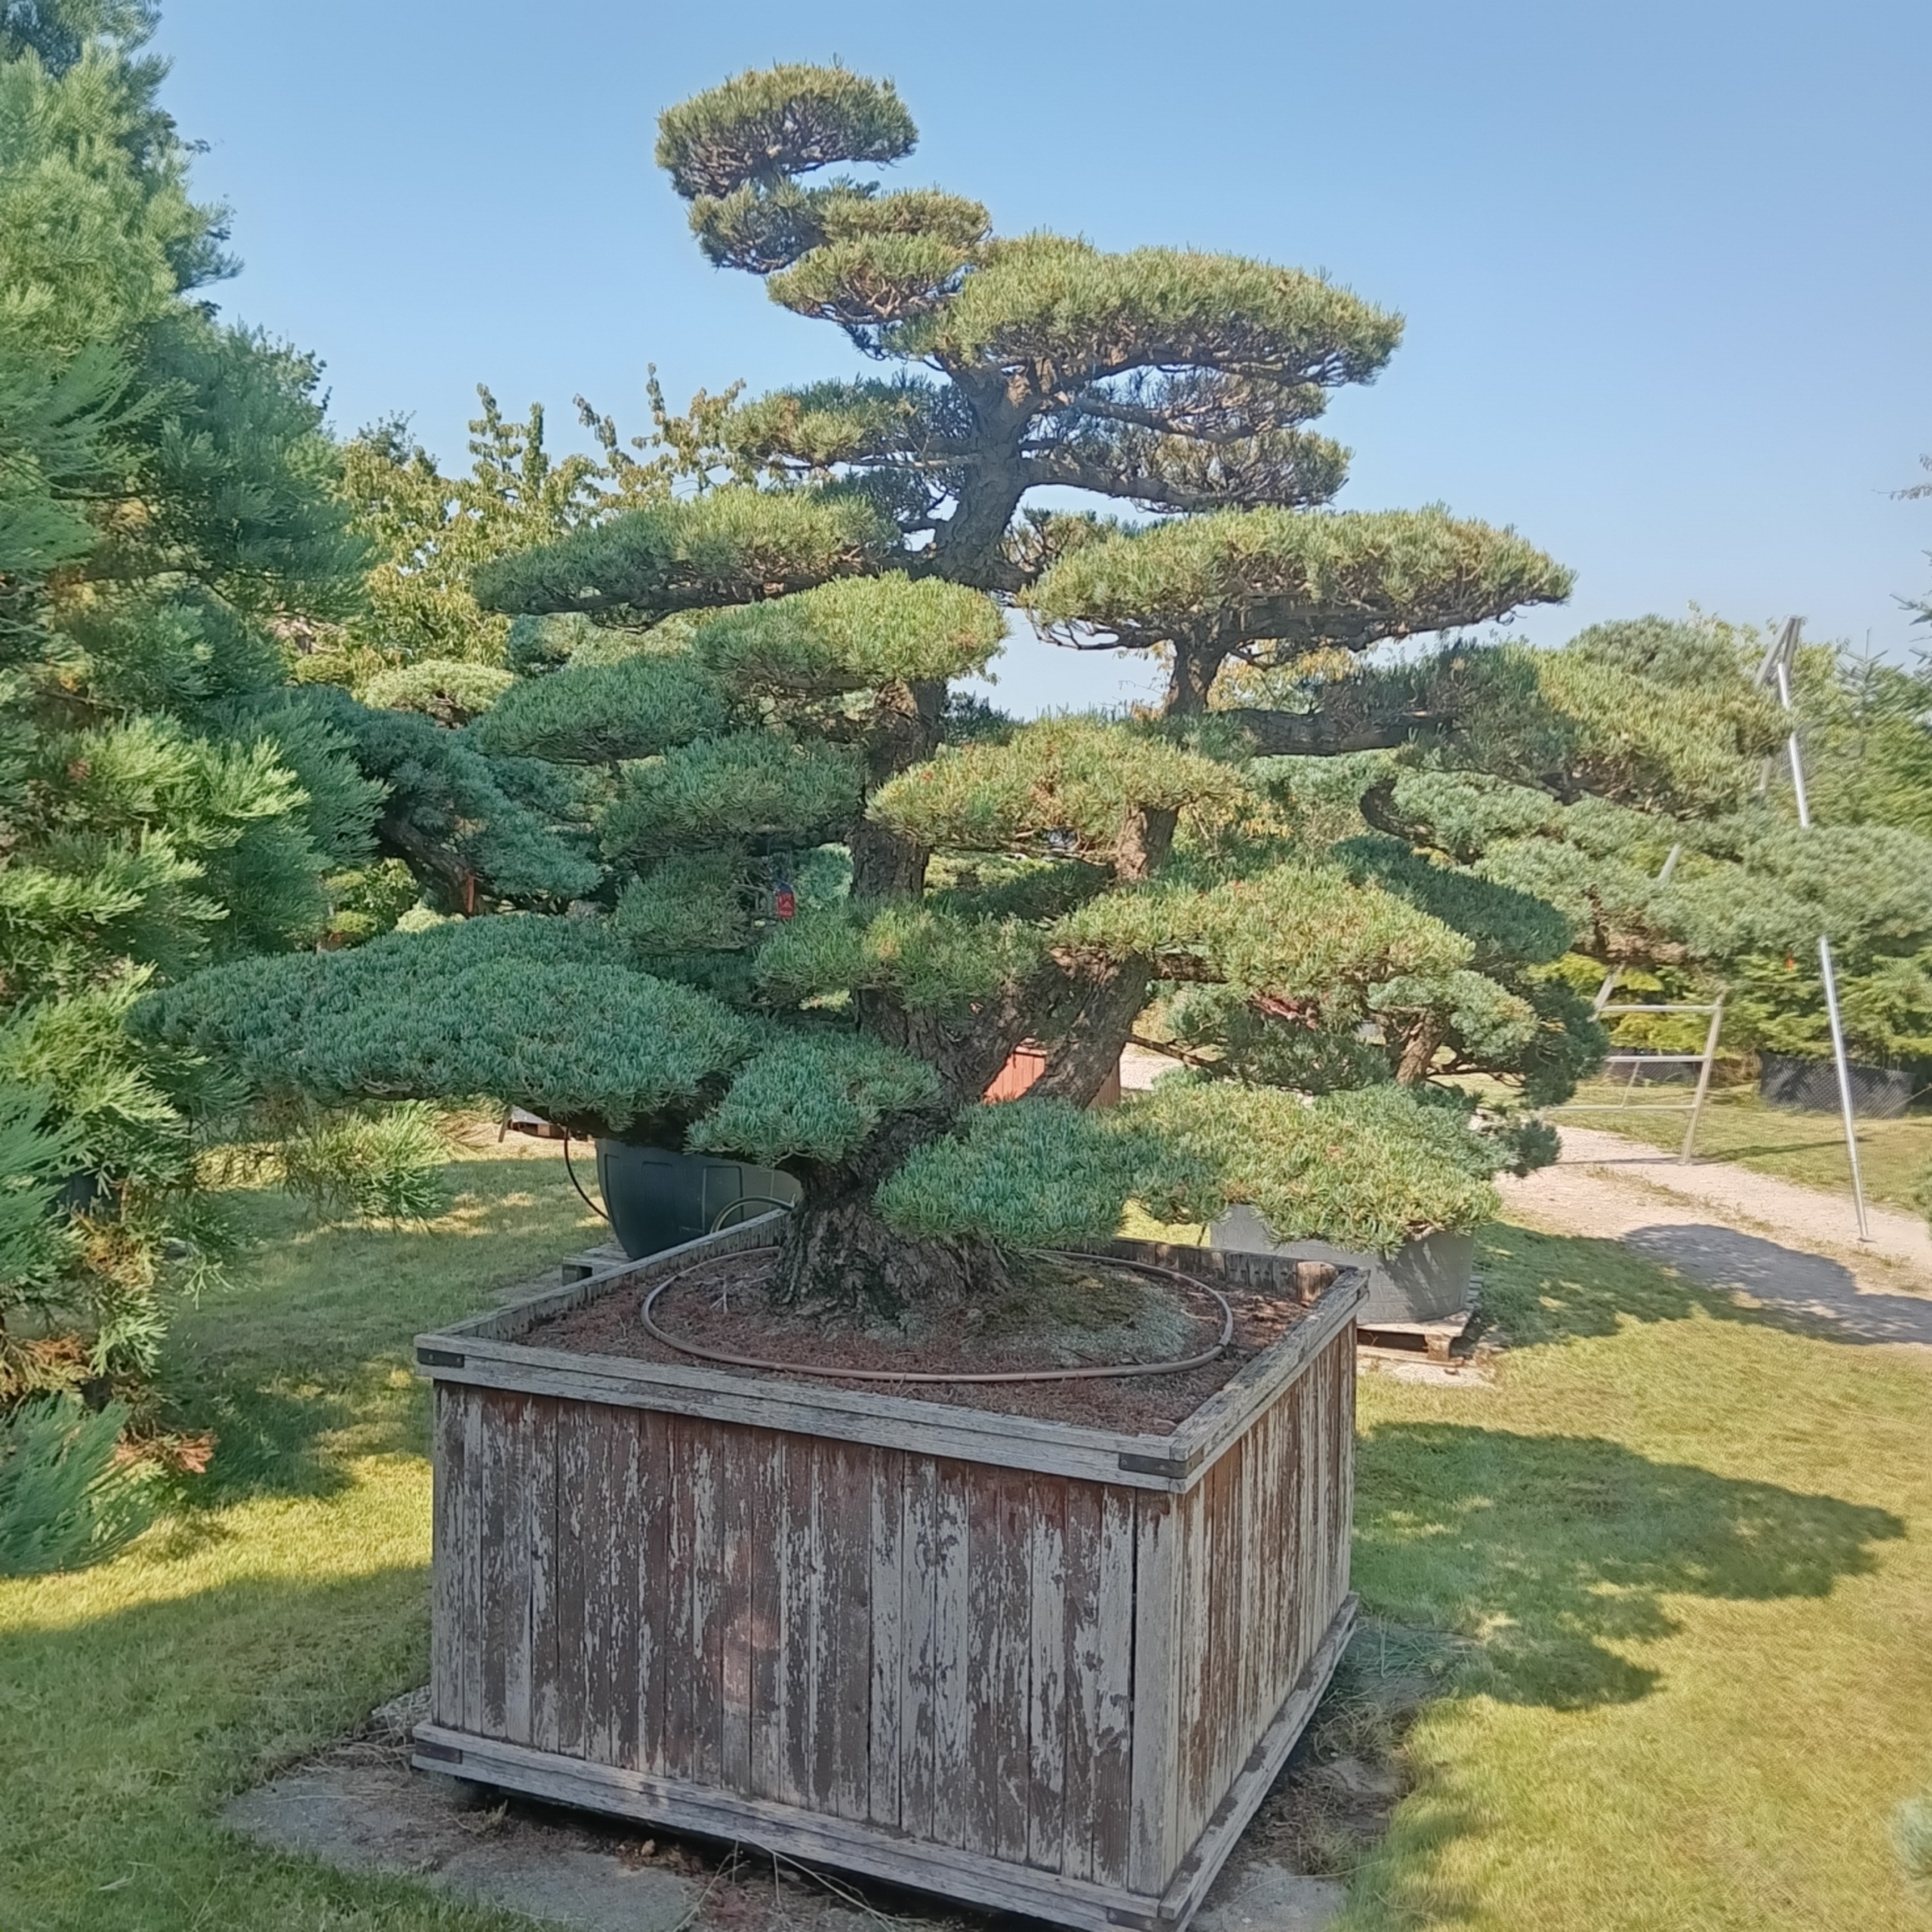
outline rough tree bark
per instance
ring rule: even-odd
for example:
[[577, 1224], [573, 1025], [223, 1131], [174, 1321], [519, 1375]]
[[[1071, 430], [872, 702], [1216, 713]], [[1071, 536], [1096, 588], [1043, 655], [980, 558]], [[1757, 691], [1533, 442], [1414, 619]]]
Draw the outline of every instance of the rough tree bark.
[[998, 1247], [984, 1239], [914, 1238], [891, 1228], [872, 1211], [864, 1194], [855, 1193], [826, 1201], [807, 1200], [792, 1212], [771, 1291], [774, 1301], [797, 1312], [819, 1312], [832, 1323], [900, 1324], [915, 1312], [942, 1320], [948, 1310], [968, 1310], [1012, 1290], [1009, 1261]]

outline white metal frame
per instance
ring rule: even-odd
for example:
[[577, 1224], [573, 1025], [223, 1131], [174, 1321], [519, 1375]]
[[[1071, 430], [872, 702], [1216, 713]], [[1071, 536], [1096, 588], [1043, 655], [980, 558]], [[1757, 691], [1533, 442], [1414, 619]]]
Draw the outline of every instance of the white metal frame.
[[[1646, 1051], [1613, 1052], [1605, 1055], [1604, 1065], [1629, 1063], [1631, 1069], [1621, 1100], [1614, 1103], [1572, 1103], [1545, 1109], [1548, 1112], [1688, 1112], [1689, 1117], [1677, 1160], [1686, 1164], [1694, 1158], [1697, 1131], [1708, 1097], [1722, 1021], [1725, 994], [1721, 990], [1712, 1002], [1611, 1002], [1622, 969], [1610, 968], [1592, 1004], [1594, 1017], [1648, 1013], [1708, 1014], [1710, 1018], [1703, 1049], [1700, 1054], [1659, 1054]], [[1629, 1097], [1642, 1066], [1697, 1063], [1700, 1070], [1694, 1097], [1689, 1101], [1631, 1104]], [[1658, 875], [1658, 883], [1668, 882], [1681, 854], [1681, 844], [1673, 844]]]
[[[1849, 1060], [1843, 1032], [1834, 964], [1828, 936], [1820, 933], [1818, 950], [1840, 1097], [1841, 1115], [1853, 1188], [1859, 1240], [1871, 1240], [1857, 1142], [1857, 1124]], [[1773, 686], [1787, 715], [1795, 712], [1791, 678], [1800, 641], [1802, 618], [1789, 618], [1764, 654], [1754, 681], [1758, 687]], [[1801, 829], [1809, 831], [1812, 824], [1798, 728], [1795, 719], [1786, 746], [1797, 814]], [[1767, 758], [1760, 790], [1767, 789], [1772, 761]]]

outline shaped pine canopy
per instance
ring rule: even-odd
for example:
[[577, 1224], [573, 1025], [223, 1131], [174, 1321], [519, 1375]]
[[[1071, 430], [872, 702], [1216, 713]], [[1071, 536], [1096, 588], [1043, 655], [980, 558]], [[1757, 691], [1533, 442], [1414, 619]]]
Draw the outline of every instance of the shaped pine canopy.
[[709, 1107], [761, 1043], [756, 1025], [706, 994], [632, 969], [620, 940], [598, 921], [496, 916], [387, 936], [349, 952], [243, 962], [214, 971], [150, 1001], [142, 1019], [146, 1030], [165, 1044], [221, 1059], [259, 1093], [300, 1093], [331, 1102], [409, 1097], [453, 1100], [487, 1094], [598, 1131], [621, 1131], [641, 1121], [686, 1118]]
[[582, 527], [558, 542], [485, 564], [472, 576], [473, 593], [485, 608], [511, 614], [562, 612], [608, 613], [645, 620], [675, 611], [749, 602], [812, 587], [833, 577], [872, 573], [890, 557], [891, 533], [872, 508], [857, 495], [826, 492], [779, 494], [729, 488], [650, 509], [632, 511]]
[[1435, 510], [1312, 515], [1261, 509], [1190, 518], [1084, 546], [1057, 562], [1029, 594], [1029, 606], [1048, 625], [1087, 628], [1128, 647], [1174, 644], [1185, 662], [1186, 689], [1202, 704], [1214, 669], [1231, 654], [1263, 663], [1325, 648], [1359, 652], [1383, 641], [1489, 621], [1524, 605], [1560, 601], [1568, 595], [1573, 575], [1516, 534]]
[[897, 574], [878, 578], [833, 582], [780, 601], [743, 606], [708, 620], [697, 632], [694, 647], [720, 681], [749, 692], [777, 697], [817, 698], [905, 682], [943, 681], [983, 672], [1000, 644], [1004, 626], [997, 607], [980, 594], [934, 579], [917, 580]]
[[875, 82], [839, 68], [792, 64], [747, 72], [665, 111], [660, 120], [656, 158], [681, 196], [722, 196], [746, 183], [802, 173], [841, 162], [886, 162], [909, 152], [918, 137], [915, 125], [890, 83]]
[[1325, 503], [1345, 479], [1346, 452], [1306, 429], [1334, 386], [1372, 380], [1400, 340], [1401, 320], [1318, 276], [1237, 257], [1169, 248], [1109, 254], [1072, 237], [994, 235], [978, 202], [933, 189], [883, 192], [876, 183], [841, 175], [812, 186], [800, 180], [835, 163], [888, 165], [911, 152], [915, 128], [891, 88], [834, 69], [788, 66], [743, 75], [663, 115], [657, 151], [709, 259], [766, 278], [771, 298], [800, 314], [837, 325], [865, 353], [934, 374], [894, 383], [827, 383], [753, 402], [735, 414], [727, 438], [749, 469], [850, 467], [908, 539], [931, 538], [924, 567], [984, 589], [1017, 589], [1034, 569], [1008, 528], [1028, 490], [1058, 484], [1168, 509]]

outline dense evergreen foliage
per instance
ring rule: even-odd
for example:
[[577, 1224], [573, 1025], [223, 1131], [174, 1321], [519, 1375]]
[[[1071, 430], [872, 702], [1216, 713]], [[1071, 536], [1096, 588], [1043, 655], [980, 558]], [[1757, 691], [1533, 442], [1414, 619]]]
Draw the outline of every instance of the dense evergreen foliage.
[[[24, 1217], [0, 1272], [0, 1397], [85, 1383], [94, 1395], [137, 1382], [153, 1359], [166, 1281], [204, 1266], [208, 1254], [192, 1195], [195, 1147], [182, 1103], [206, 1096], [209, 1072], [129, 1040], [122, 1021], [143, 987], [220, 960], [314, 943], [330, 926], [329, 877], [366, 857], [380, 792], [286, 681], [284, 635], [293, 623], [337, 621], [355, 607], [366, 557], [339, 494], [312, 359], [263, 337], [214, 321], [192, 291], [229, 269], [223, 211], [192, 201], [185, 146], [156, 100], [164, 68], [142, 51], [149, 10], [112, 0], [45, 0], [0, 10], [0, 1086], [8, 1211]], [[41, 1206], [55, 1180], [71, 1212]]]
[[[1567, 574], [1518, 537], [1441, 512], [1336, 514], [1346, 454], [1312, 428], [1334, 386], [1371, 380], [1396, 345], [1399, 323], [1323, 278], [1235, 258], [992, 235], [983, 211], [952, 195], [799, 175], [902, 156], [912, 125], [892, 90], [835, 69], [751, 74], [666, 114], [659, 152], [712, 260], [763, 276], [774, 300], [826, 320], [899, 373], [713, 408], [694, 493], [604, 501], [546, 543], [475, 560], [469, 592], [509, 618], [507, 688], [398, 687], [387, 728], [414, 734], [409, 768], [486, 774], [585, 868], [567, 884], [580, 917], [476, 917], [334, 955], [228, 966], [153, 1006], [156, 1037], [223, 1060], [263, 1094], [294, 1091], [332, 1103], [492, 1092], [589, 1131], [738, 1153], [788, 1168], [806, 1187], [784, 1272], [789, 1293], [892, 1307], [998, 1273], [1002, 1245], [1107, 1234], [1130, 1195], [1174, 1214], [1254, 1200], [1278, 1229], [1392, 1244], [1411, 1232], [1480, 1218], [1491, 1173], [1536, 1145], [1497, 1118], [1478, 1123], [1444, 1075], [1469, 1065], [1552, 1095], [1601, 1039], [1527, 969], [1562, 952], [1567, 928], [1548, 907], [1491, 891], [1480, 917], [1301, 834], [1265, 754], [1403, 743], [1463, 703], [1475, 678], [1449, 665], [1420, 678], [1333, 679], [1325, 694], [1210, 709], [1223, 673], [1266, 680], [1564, 595]], [[1063, 640], [1161, 652], [1172, 675], [1155, 715], [1009, 724], [949, 700], [949, 684], [986, 666], [1008, 622], [995, 598], [1014, 601]], [[1084, 1111], [1155, 996], [1183, 986], [1194, 1001], [1187, 1072], [1110, 1115]], [[558, 912], [564, 885], [482, 860], [493, 813], [451, 810], [493, 912]], [[1143, 530], [1030, 510], [1028, 491], [1067, 483], [1169, 515]], [[1023, 1040], [1044, 1050], [1045, 1073], [1023, 1103], [986, 1108], [980, 1095]]]

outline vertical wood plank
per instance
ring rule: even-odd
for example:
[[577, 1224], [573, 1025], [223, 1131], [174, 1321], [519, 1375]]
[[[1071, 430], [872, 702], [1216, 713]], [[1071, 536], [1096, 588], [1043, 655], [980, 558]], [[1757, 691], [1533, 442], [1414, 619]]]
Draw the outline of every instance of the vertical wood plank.
[[464, 1570], [469, 1552], [467, 1538], [469, 1500], [464, 1450], [467, 1389], [459, 1384], [441, 1383], [434, 1389], [431, 1714], [433, 1722], [461, 1729], [463, 1724], [463, 1674], [469, 1663], [472, 1639], [466, 1623], [469, 1604]]
[[1247, 1644], [1244, 1617], [1247, 1605], [1247, 1574], [1253, 1555], [1245, 1534], [1251, 1458], [1238, 1451], [1229, 1456], [1219, 1526], [1220, 1547], [1224, 1553], [1221, 1576], [1209, 1580], [1208, 1588], [1217, 1600], [1215, 1638], [1226, 1660], [1225, 1679], [1220, 1684], [1215, 1757], [1218, 1783], [1214, 1790], [1198, 1795], [1195, 1803], [1200, 1826], [1204, 1826], [1243, 1763], [1264, 1721], [1257, 1722], [1257, 1684], [1254, 1661]]
[[642, 1419], [636, 1411], [612, 1406], [599, 1411], [599, 1428], [593, 1448], [594, 1503], [586, 1534], [598, 1539], [591, 1555], [593, 1593], [592, 1627], [600, 1633], [596, 1665], [586, 1679], [586, 1697], [592, 1708], [589, 1753], [598, 1761], [634, 1769], [637, 1763], [638, 1727], [638, 1676], [639, 1608], [636, 1551], [645, 1529], [639, 1509], [638, 1444]]
[[463, 1418], [463, 1454], [466, 1475], [465, 1531], [469, 1540], [460, 1567], [466, 1660], [462, 1687], [462, 1727], [481, 1734], [486, 1729], [484, 1707], [485, 1642], [484, 1621], [484, 1571], [490, 1537], [487, 1520], [489, 1447], [485, 1391], [468, 1386], [455, 1392], [460, 1396]]
[[1059, 1872], [1064, 1864], [1067, 1683], [1066, 1517], [1068, 1483], [1063, 1479], [1035, 1475], [1026, 1484], [1026, 1567], [1029, 1592], [1027, 1696], [1026, 1861], [1038, 1868]]
[[766, 1453], [767, 1432], [737, 1427], [721, 1429], [716, 1447], [716, 1509], [719, 1558], [718, 1610], [720, 1681], [718, 1714], [719, 1777], [726, 1789], [748, 1795], [751, 1790], [751, 1714], [752, 1699], [754, 1574], [757, 1558], [752, 1520], [755, 1470]]
[[483, 1718], [485, 1734], [526, 1744], [530, 1741], [531, 1548], [529, 1477], [531, 1398], [507, 1393], [490, 1400], [486, 1423], [486, 1535], [482, 1583], [484, 1616]]
[[901, 1709], [905, 1664], [903, 1635], [907, 1582], [902, 1572], [903, 1528], [906, 1456], [903, 1451], [879, 1447], [872, 1451], [869, 1487], [869, 1635], [870, 1688], [867, 1730], [868, 1780], [866, 1815], [872, 1823], [896, 1829], [900, 1826]]
[[1310, 1652], [1312, 1626], [1318, 1605], [1315, 1577], [1321, 1534], [1315, 1472], [1318, 1466], [1320, 1447], [1312, 1403], [1308, 1399], [1306, 1376], [1296, 1383], [1296, 1490], [1294, 1533], [1297, 1584], [1293, 1656], [1303, 1660]]
[[527, 1404], [524, 1489], [530, 1560], [528, 1740], [537, 1749], [557, 1749], [558, 1704], [558, 1621], [557, 1614], [559, 1490], [557, 1449], [558, 1403], [549, 1398], [531, 1398]]
[[[617, 1761], [611, 1727], [615, 1715], [611, 1672], [618, 1638], [611, 1619], [611, 1567], [614, 1550], [629, 1546], [632, 1531], [615, 1517], [608, 1489], [614, 1478], [614, 1411], [608, 1404], [585, 1404], [578, 1417], [574, 1454], [564, 1460], [564, 1520], [574, 1528], [581, 1590], [580, 1653], [573, 1694], [577, 1701], [577, 1741], [565, 1748], [589, 1761], [610, 1764]], [[566, 1736], [571, 1733], [571, 1706], [567, 1696], [563, 1716]], [[574, 1469], [577, 1492], [574, 1504], [568, 1492]]]
[[1094, 1823], [1091, 1849], [1092, 1877], [1098, 1882], [1129, 1883], [1134, 1834], [1134, 1765], [1140, 1715], [1134, 1701], [1138, 1543], [1135, 1491], [1107, 1487], [1103, 1492], [1100, 1512], [1100, 1586], [1097, 1595], [1098, 1715], [1093, 1770]]
[[816, 1491], [820, 1444], [812, 1438], [794, 1438], [787, 1460], [783, 1547], [786, 1580], [784, 1639], [788, 1663], [783, 1724], [786, 1801], [810, 1805], [814, 1800], [817, 1620], [818, 1612]]
[[934, 1750], [933, 1834], [938, 1842], [961, 1847], [973, 1842], [969, 1756], [971, 1737], [968, 1652], [970, 1648], [968, 1497], [972, 1472], [964, 1465], [944, 1460], [938, 1462], [936, 1517], [933, 1537], [934, 1596], [931, 1651]]
[[829, 1808], [837, 1817], [860, 1820], [866, 1817], [869, 1798], [870, 1706], [873, 1670], [871, 1652], [872, 1513], [872, 1449], [865, 1444], [832, 1444], [826, 1469], [830, 1537], [826, 1554], [828, 1644], [825, 1716], [831, 1732], [831, 1780], [828, 1792]]
[[552, 1562], [555, 1589], [549, 1611], [554, 1672], [550, 1749], [578, 1758], [586, 1753], [586, 1682], [592, 1654], [601, 1646], [601, 1635], [589, 1626], [589, 1530], [587, 1510], [590, 1464], [589, 1439], [596, 1429], [599, 1408], [589, 1404], [553, 1403], [549, 1405], [555, 1471]]
[[671, 1546], [674, 1498], [671, 1419], [660, 1411], [642, 1413], [638, 1442], [641, 1525], [637, 1545], [638, 1660], [638, 1767], [661, 1775], [669, 1770], [667, 1668], [675, 1593]]
[[1358, 1386], [1355, 1369], [1355, 1323], [1349, 1322], [1334, 1346], [1337, 1355], [1337, 1372], [1343, 1392], [1338, 1425], [1340, 1450], [1338, 1497], [1340, 1553], [1336, 1586], [1345, 1598], [1352, 1586], [1352, 1533], [1355, 1494], [1355, 1453]]
[[899, 1732], [901, 1828], [912, 1836], [927, 1838], [934, 1834], [935, 1792], [937, 1781], [935, 1675], [940, 1524], [938, 1466], [931, 1457], [908, 1454], [903, 1481], [902, 1623], [903, 1630]]
[[791, 1789], [787, 1774], [786, 1721], [789, 1691], [790, 1641], [787, 1592], [787, 1458], [798, 1440], [778, 1432], [760, 1433], [761, 1451], [755, 1460], [752, 1480], [752, 1533], [758, 1549], [752, 1576], [752, 1642], [750, 1678], [750, 1738], [752, 1789], [755, 1795], [783, 1801]]
[[1062, 1799], [1063, 1855], [1060, 1868], [1068, 1876], [1084, 1879], [1095, 1876], [1094, 1848], [1099, 1799], [1097, 1776], [1100, 1749], [1101, 1703], [1106, 1662], [1103, 1650], [1102, 1519], [1104, 1493], [1097, 1484], [1070, 1481], [1065, 1484], [1062, 1552], [1063, 1564], [1063, 1641], [1066, 1684]]
[[[1282, 1682], [1286, 1658], [1281, 1633], [1284, 1606], [1292, 1591], [1293, 1580], [1285, 1567], [1284, 1510], [1293, 1475], [1286, 1462], [1289, 1451], [1284, 1431], [1284, 1407], [1278, 1398], [1269, 1413], [1266, 1434], [1256, 1454], [1268, 1474], [1264, 1494], [1263, 1527], [1260, 1545], [1266, 1555], [1262, 1611], [1263, 1640], [1266, 1646], [1271, 1694]], [[1278, 1707], [1284, 1690], [1274, 1698]]]
[[1136, 1545], [1132, 1718], [1131, 1812], [1128, 1879], [1134, 1888], [1158, 1893], [1165, 1888], [1174, 1859], [1172, 1851], [1180, 1755], [1179, 1731], [1183, 1631], [1183, 1552], [1189, 1513], [1199, 1507], [1199, 1487], [1178, 1497], [1146, 1491], [1135, 1492]]
[[700, 1784], [715, 1786], [721, 1777], [723, 1660], [721, 1524], [719, 1475], [720, 1451], [731, 1426], [690, 1418], [685, 1426], [688, 1452], [685, 1472], [691, 1496], [691, 1651], [685, 1662], [691, 1687], [690, 1775]]
[[688, 1780], [694, 1774], [697, 1633], [694, 1616], [694, 1573], [697, 1561], [692, 1470], [694, 1424], [685, 1417], [666, 1417], [666, 1457], [668, 1475], [663, 1637], [664, 1770], [670, 1776]]
[[1029, 1500], [1031, 1486], [1023, 1472], [1001, 1470], [986, 1472], [996, 1500], [998, 1583], [992, 1594], [996, 1608], [998, 1666], [992, 1692], [994, 1789], [993, 1835], [990, 1847], [999, 1858], [1017, 1863], [1026, 1861], [1029, 1841], [1030, 1622], [1032, 1603], [1029, 1568]]
[[1265, 1446], [1269, 1439], [1269, 1414], [1262, 1415], [1244, 1447], [1238, 1531], [1244, 1554], [1241, 1592], [1232, 1615], [1242, 1660], [1241, 1721], [1244, 1729], [1253, 1727], [1254, 1714], [1267, 1703], [1274, 1674], [1265, 1613], [1268, 1580], [1274, 1564], [1266, 1540], [1266, 1497], [1272, 1475], [1266, 1463]]
[[1187, 1844], [1198, 1792], [1211, 1780], [1219, 1674], [1229, 1666], [1226, 1654], [1210, 1657], [1217, 1632], [1214, 1610], [1219, 1595], [1219, 1506], [1229, 1457], [1224, 1454], [1191, 1494], [1175, 1506], [1178, 1537], [1179, 1612], [1173, 1655], [1176, 1707], [1170, 1810], [1166, 1828], [1172, 1845]]

